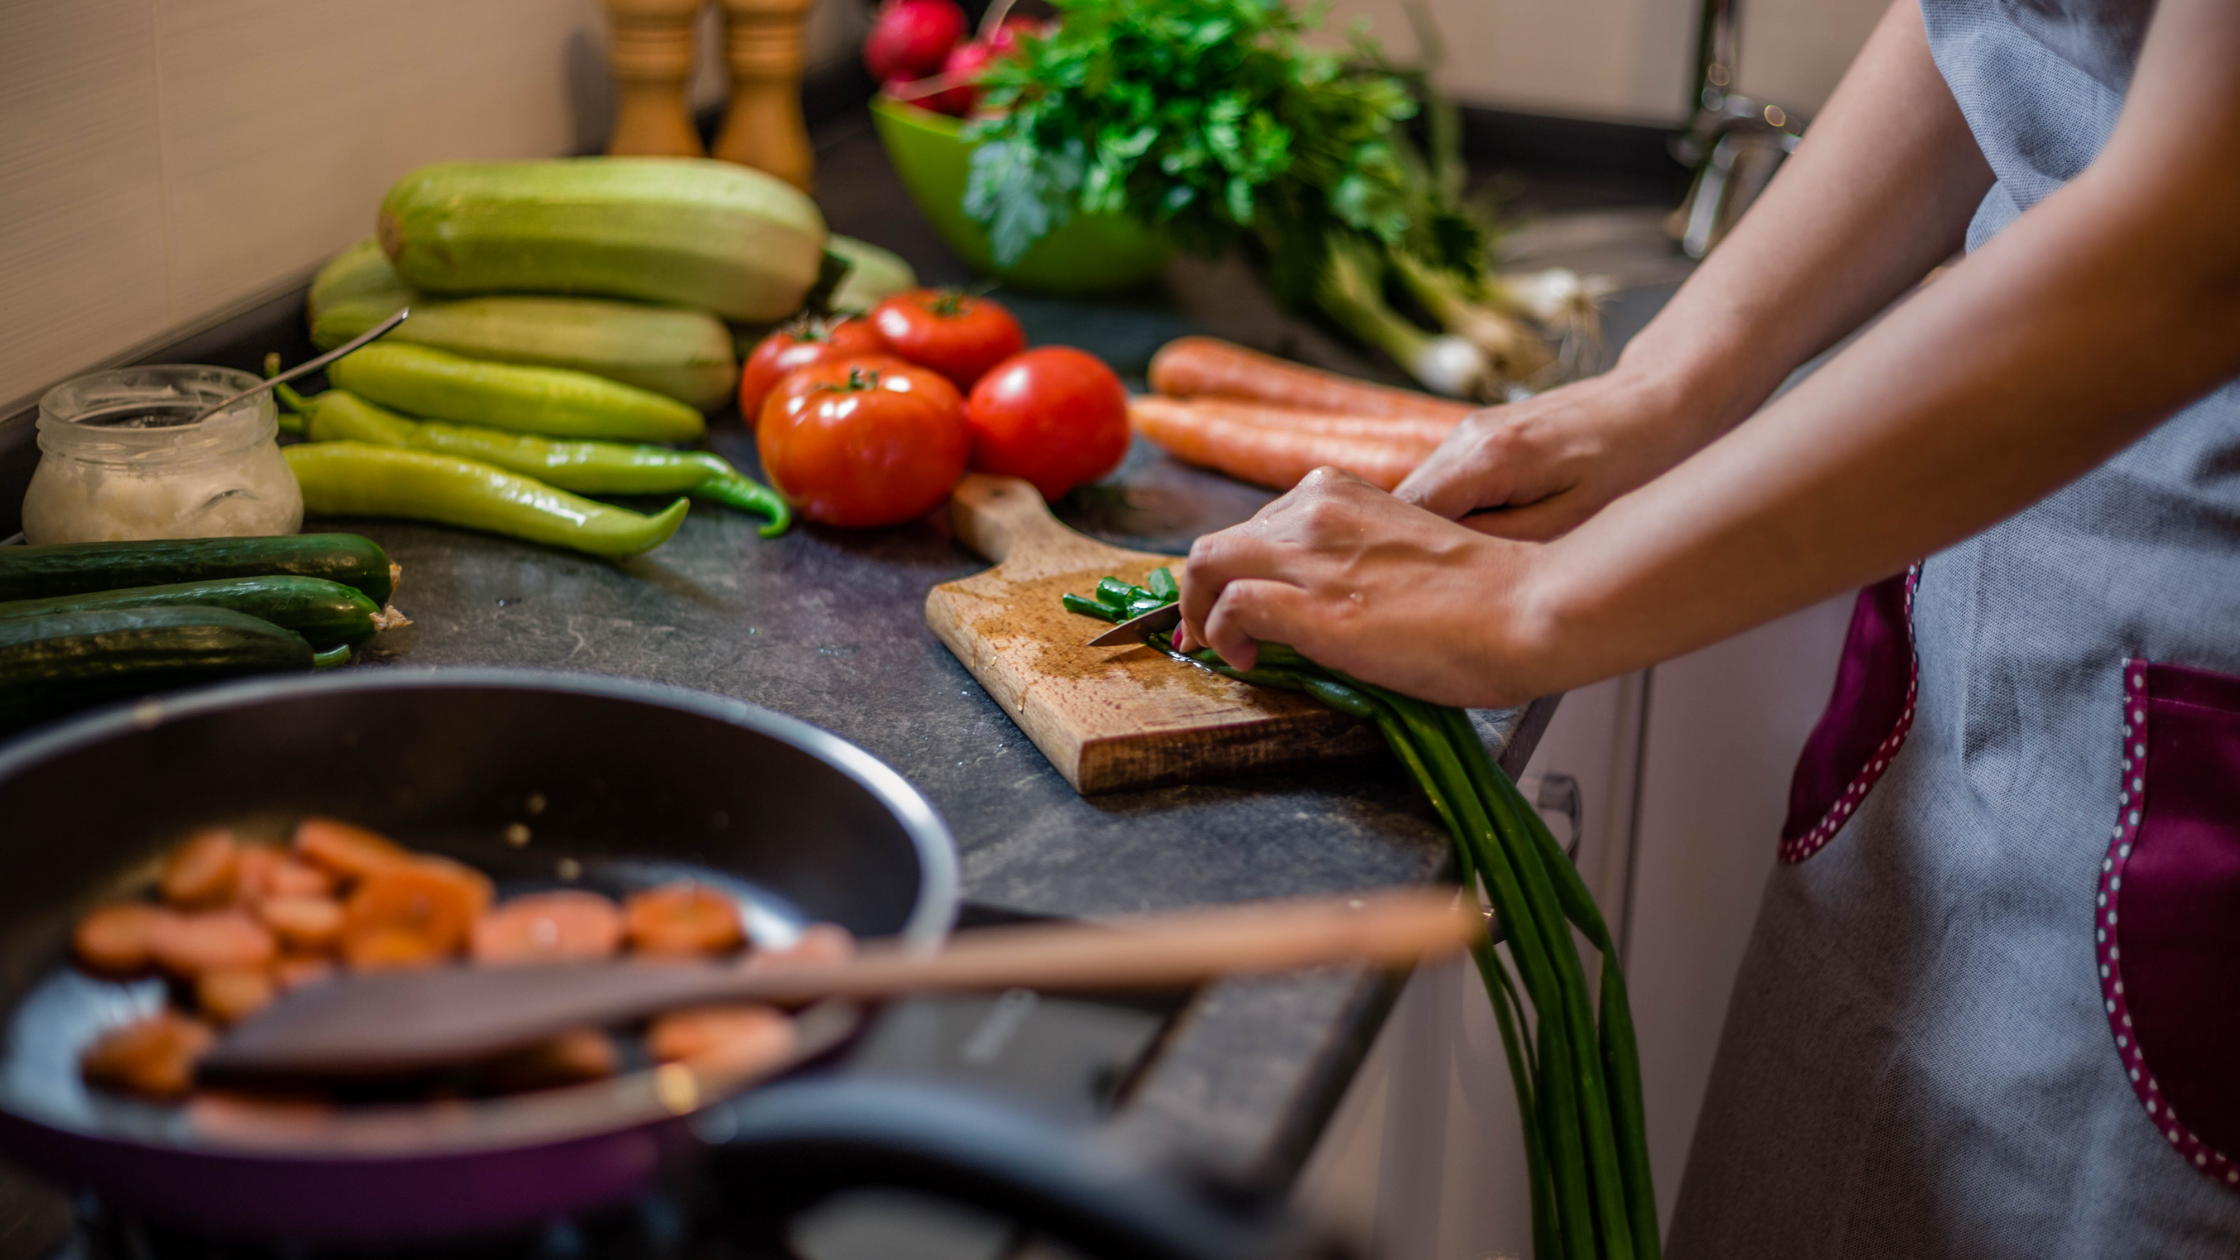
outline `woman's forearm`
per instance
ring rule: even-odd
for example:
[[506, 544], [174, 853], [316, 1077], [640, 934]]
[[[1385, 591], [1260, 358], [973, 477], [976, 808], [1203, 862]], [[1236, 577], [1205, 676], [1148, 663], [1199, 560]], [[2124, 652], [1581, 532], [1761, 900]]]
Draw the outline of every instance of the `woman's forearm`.
[[1549, 685], [1569, 685], [1672, 656], [1890, 572], [2006, 518], [2093, 468], [2184, 405], [2240, 372], [2240, 11], [2224, 0], [2165, 0], [2143, 50], [2130, 102], [2099, 160], [1749, 423], [1550, 546], [1534, 566], [1532, 605], [1552, 655]]
[[1705, 441], [1745, 419], [1798, 366], [1856, 329], [1961, 247], [1967, 222], [1993, 178], [1931, 56], [1915, 0], [1896, 0], [1800, 146], [1738, 226], [1624, 353], [1619, 370], [1662, 381], [1675, 395], [1675, 412], [1700, 427]]

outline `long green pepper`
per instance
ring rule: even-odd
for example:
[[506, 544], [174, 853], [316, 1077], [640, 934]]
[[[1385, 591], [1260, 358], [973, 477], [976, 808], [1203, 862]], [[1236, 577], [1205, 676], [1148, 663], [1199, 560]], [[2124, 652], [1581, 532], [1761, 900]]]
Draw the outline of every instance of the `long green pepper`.
[[300, 414], [301, 433], [312, 442], [351, 441], [458, 457], [519, 473], [566, 491], [582, 494], [684, 494], [765, 516], [769, 521], [758, 532], [766, 538], [782, 533], [791, 525], [791, 509], [774, 491], [742, 475], [721, 457], [705, 451], [680, 451], [659, 446], [591, 440], [555, 439], [474, 425], [408, 418], [339, 387], [306, 398], [285, 385], [278, 387], [283, 401]]
[[[1661, 1250], [1645, 1138], [1637, 1047], [1616, 946], [1589, 892], [1539, 816], [1491, 757], [1463, 710], [1429, 704], [1328, 670], [1285, 645], [1262, 644], [1253, 670], [1234, 670], [1209, 651], [1179, 654], [1163, 636], [1150, 640], [1179, 660], [1255, 684], [1304, 692], [1337, 709], [1375, 723], [1453, 838], [1462, 884], [1483, 890], [1506, 934], [1507, 964], [1491, 938], [1471, 950], [1491, 1002], [1519, 1107], [1533, 1210], [1533, 1255], [1542, 1260], [1657, 1260]], [[1145, 588], [1106, 579], [1090, 599], [1067, 595], [1066, 607], [1107, 621], [1173, 600], [1173, 577], [1162, 569]], [[1601, 955], [1599, 995], [1590, 1007], [1585, 970], [1572, 934], [1574, 926]]]

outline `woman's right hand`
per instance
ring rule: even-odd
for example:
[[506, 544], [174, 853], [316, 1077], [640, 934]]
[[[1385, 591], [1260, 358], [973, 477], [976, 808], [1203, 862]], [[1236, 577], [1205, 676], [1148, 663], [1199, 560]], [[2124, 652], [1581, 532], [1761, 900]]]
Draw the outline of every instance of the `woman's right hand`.
[[1544, 542], [1568, 532], [1613, 500], [1663, 473], [1718, 435], [1723, 426], [1700, 405], [1691, 406], [1687, 391], [1666, 386], [1621, 366], [1613, 372], [1568, 384], [1516, 403], [1484, 409], [1468, 416], [1394, 492], [1401, 500], [1494, 536]]

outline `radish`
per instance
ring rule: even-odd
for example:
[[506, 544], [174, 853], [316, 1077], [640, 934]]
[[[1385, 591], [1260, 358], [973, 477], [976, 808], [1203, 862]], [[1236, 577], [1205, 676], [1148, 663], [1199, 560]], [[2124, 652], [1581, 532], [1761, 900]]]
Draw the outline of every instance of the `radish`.
[[966, 30], [966, 16], [954, 0], [888, 0], [881, 6], [863, 48], [865, 64], [874, 78], [882, 83], [925, 77], [939, 69]]

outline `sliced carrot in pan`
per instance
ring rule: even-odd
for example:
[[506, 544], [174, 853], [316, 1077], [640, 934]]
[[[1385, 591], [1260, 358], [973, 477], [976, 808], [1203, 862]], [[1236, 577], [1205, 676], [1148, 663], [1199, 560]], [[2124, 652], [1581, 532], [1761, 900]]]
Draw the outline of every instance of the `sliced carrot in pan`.
[[124, 975], [144, 970], [153, 963], [153, 941], [161, 923], [176, 916], [174, 911], [142, 902], [124, 902], [101, 907], [80, 920], [73, 932], [73, 949], [80, 963], [91, 971], [108, 975]]
[[726, 1004], [688, 1008], [661, 1016], [649, 1027], [647, 1051], [657, 1061], [683, 1063], [694, 1068], [728, 1074], [748, 1074], [779, 1066], [793, 1051], [796, 1039], [793, 1021], [775, 1007], [749, 1004]]
[[792, 945], [784, 949], [758, 948], [749, 961], [750, 969], [758, 969], [796, 965], [830, 965], [848, 961], [855, 954], [856, 942], [851, 933], [836, 924], [820, 922], [808, 925]]
[[106, 1033], [81, 1055], [80, 1066], [84, 1078], [91, 1084], [119, 1088], [158, 1098], [173, 1098], [185, 1094], [192, 1083], [196, 1060], [215, 1042], [215, 1032], [207, 1025], [167, 1009]]
[[612, 1038], [598, 1029], [586, 1028], [573, 1030], [488, 1063], [482, 1072], [485, 1085], [502, 1093], [560, 1087], [613, 1076], [619, 1069], [620, 1058]]
[[323, 956], [285, 955], [276, 961], [272, 969], [273, 979], [277, 990], [284, 993], [331, 977], [336, 972], [336, 965], [332, 959]]
[[220, 1025], [231, 1025], [249, 1017], [269, 1005], [277, 994], [275, 982], [267, 969], [217, 969], [201, 974], [195, 981], [196, 1005], [203, 1015]]
[[165, 862], [160, 879], [161, 896], [170, 905], [188, 909], [220, 906], [232, 898], [236, 887], [240, 847], [230, 830], [219, 826], [200, 830], [173, 850]]
[[737, 949], [745, 939], [736, 903], [714, 890], [694, 883], [677, 883], [635, 893], [626, 900], [624, 910], [628, 938], [633, 948], [642, 953], [665, 955], [714, 954]]
[[412, 853], [369, 829], [332, 819], [314, 817], [303, 820], [295, 830], [292, 843], [297, 856], [345, 880], [361, 880], [412, 859]]
[[347, 901], [341, 939], [343, 956], [352, 967], [362, 969], [428, 966], [452, 957], [466, 945], [475, 922], [487, 909], [493, 896], [490, 880], [479, 872], [447, 859], [419, 856], [367, 876]]
[[255, 912], [260, 921], [273, 931], [283, 946], [299, 952], [312, 953], [332, 948], [341, 937], [345, 914], [342, 903], [326, 896], [273, 896], [256, 903]]
[[174, 914], [159, 922], [151, 935], [151, 952], [155, 961], [166, 970], [183, 977], [195, 977], [210, 971], [259, 969], [269, 966], [277, 952], [274, 933], [244, 913], [231, 910], [196, 914]]
[[619, 947], [623, 933], [623, 911], [609, 898], [583, 890], [561, 890], [515, 897], [486, 914], [474, 925], [470, 954], [476, 962], [488, 964], [594, 960], [612, 956]]
[[253, 903], [271, 897], [332, 896], [336, 888], [336, 879], [326, 871], [273, 846], [254, 845], [242, 847], [239, 858], [238, 901]]

